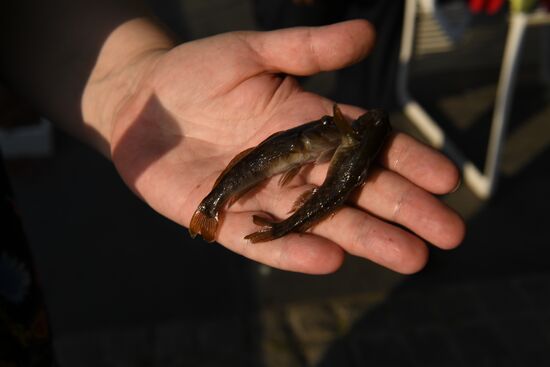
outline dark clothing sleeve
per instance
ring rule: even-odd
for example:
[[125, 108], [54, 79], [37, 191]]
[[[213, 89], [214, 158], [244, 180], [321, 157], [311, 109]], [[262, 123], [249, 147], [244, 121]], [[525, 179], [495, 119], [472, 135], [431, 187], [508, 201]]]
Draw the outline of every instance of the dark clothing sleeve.
[[30, 248], [26, 240], [20, 220], [15, 209], [13, 196], [2, 160], [0, 155], [0, 366], [11, 366], [48, 367], [55, 366], [49, 324], [43, 297], [40, 290]]

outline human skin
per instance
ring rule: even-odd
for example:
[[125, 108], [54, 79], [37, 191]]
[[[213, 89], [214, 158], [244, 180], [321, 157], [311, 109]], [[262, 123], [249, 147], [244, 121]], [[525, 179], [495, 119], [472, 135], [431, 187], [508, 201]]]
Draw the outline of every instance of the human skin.
[[[260, 142], [273, 133], [331, 113], [333, 101], [302, 90], [292, 75], [304, 76], [345, 67], [367, 56], [374, 42], [374, 33], [368, 22], [356, 20], [318, 28], [297, 28], [266, 32], [234, 32], [176, 45], [165, 31], [151, 20], [142, 8], [119, 1], [115, 8], [110, 1], [81, 2], [64, 10], [67, 14], [60, 16], [55, 9], [73, 2], [56, 0], [45, 5], [35, 4], [42, 13], [23, 24], [4, 19], [6, 30], [0, 38], [6, 52], [1, 58], [2, 77], [28, 97], [52, 121], [95, 148], [112, 161], [128, 187], [159, 213], [186, 227], [199, 202], [209, 191], [218, 175], [237, 153]], [[251, 219], [253, 214], [284, 218], [296, 197], [309, 188], [322, 182], [327, 166], [321, 165], [305, 170], [283, 188], [277, 185], [278, 176], [242, 198], [227, 210], [221, 219], [217, 242], [229, 249], [259, 262], [282, 269], [317, 274], [333, 272], [342, 264], [345, 252], [365, 258], [401, 273], [414, 273], [427, 262], [427, 242], [444, 249], [454, 248], [463, 240], [465, 227], [461, 218], [432, 195], [448, 193], [458, 185], [459, 174], [455, 166], [440, 153], [401, 133], [396, 133], [390, 139], [368, 181], [354, 196], [348, 205], [304, 234], [291, 234], [271, 242], [252, 244], [243, 237], [257, 230]], [[353, 106], [341, 106], [348, 118], [355, 118], [365, 111]], [[17, 26], [26, 31], [14, 42]], [[20, 5], [12, 4], [12, 11], [21, 12]]]

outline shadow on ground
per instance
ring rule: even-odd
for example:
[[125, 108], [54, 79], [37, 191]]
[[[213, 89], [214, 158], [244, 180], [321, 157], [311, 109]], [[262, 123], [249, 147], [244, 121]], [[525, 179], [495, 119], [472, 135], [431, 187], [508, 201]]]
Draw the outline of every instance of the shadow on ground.
[[422, 273], [406, 279], [382, 302], [372, 310], [363, 314], [353, 326], [350, 332], [329, 347], [318, 366], [542, 366], [550, 365], [550, 279], [547, 202], [544, 198], [550, 186], [550, 176], [545, 168], [550, 155], [548, 150], [531, 164], [520, 177], [503, 180], [498, 196], [473, 218], [469, 222], [467, 238], [460, 248], [451, 252], [433, 251], [429, 265]]

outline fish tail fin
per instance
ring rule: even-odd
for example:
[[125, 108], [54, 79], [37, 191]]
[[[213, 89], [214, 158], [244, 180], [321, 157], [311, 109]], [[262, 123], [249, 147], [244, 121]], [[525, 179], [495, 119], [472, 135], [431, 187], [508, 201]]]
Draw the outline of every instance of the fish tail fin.
[[199, 207], [194, 213], [189, 226], [189, 232], [191, 237], [195, 238], [198, 233], [208, 242], [213, 242], [217, 231], [218, 223], [218, 218], [209, 216]]
[[249, 240], [253, 243], [264, 242], [272, 240], [278, 237], [274, 236], [273, 227], [274, 224], [266, 219], [256, 215], [253, 215], [253, 222], [257, 225], [265, 227], [256, 232], [250, 234], [244, 237], [245, 239]]

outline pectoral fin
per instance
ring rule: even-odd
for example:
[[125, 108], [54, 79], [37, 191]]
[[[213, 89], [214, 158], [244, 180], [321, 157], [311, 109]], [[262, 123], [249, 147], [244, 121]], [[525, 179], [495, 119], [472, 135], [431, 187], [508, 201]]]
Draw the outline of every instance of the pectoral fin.
[[279, 186], [284, 186], [290, 182], [299, 172], [301, 168], [302, 167], [299, 166], [292, 168], [287, 171], [280, 177], [279, 182], [278, 181]]
[[317, 191], [317, 187], [315, 187], [311, 189], [304, 192], [298, 197], [294, 203], [292, 209], [286, 214], [290, 214], [295, 212], [296, 211], [305, 204], [313, 194]]
[[251, 241], [250, 242], [254, 243], [270, 241], [276, 238], [273, 233], [273, 223], [266, 219], [257, 215], [253, 215], [253, 222], [257, 225], [264, 227], [256, 232], [249, 234], [243, 238]]
[[271, 221], [265, 218], [261, 217], [257, 215], [253, 215], [252, 217], [253, 223], [259, 226], [271, 227], [273, 224]]
[[329, 162], [334, 154], [335, 150], [335, 148], [331, 149], [329, 149], [320, 154], [317, 158], [315, 162], [315, 164], [317, 164]]

